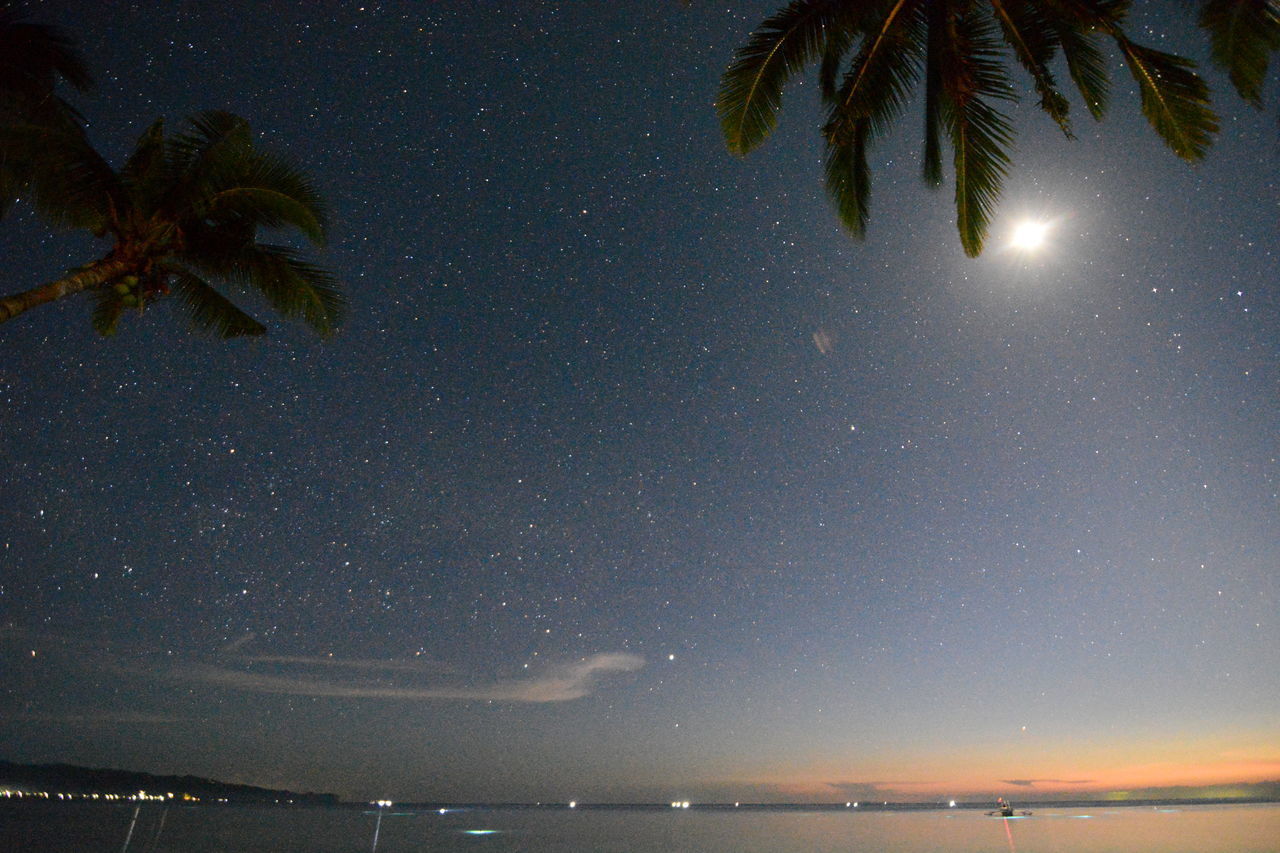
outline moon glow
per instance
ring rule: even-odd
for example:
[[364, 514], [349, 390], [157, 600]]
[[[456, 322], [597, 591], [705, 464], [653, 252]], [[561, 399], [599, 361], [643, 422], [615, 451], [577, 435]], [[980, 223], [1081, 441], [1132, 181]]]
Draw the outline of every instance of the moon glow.
[[1044, 246], [1050, 227], [1050, 223], [1027, 220], [1016, 225], [1010, 237], [1010, 244], [1012, 248], [1027, 252], [1036, 251]]

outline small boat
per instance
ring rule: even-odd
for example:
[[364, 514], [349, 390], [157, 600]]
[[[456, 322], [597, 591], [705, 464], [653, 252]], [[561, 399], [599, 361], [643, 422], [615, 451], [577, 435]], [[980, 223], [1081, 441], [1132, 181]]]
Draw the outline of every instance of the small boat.
[[1002, 797], [998, 797], [995, 810], [986, 812], [986, 816], [996, 816], [1005, 818], [1019, 816], [1030, 816], [1033, 812], [1027, 811], [1015, 812], [1013, 805]]

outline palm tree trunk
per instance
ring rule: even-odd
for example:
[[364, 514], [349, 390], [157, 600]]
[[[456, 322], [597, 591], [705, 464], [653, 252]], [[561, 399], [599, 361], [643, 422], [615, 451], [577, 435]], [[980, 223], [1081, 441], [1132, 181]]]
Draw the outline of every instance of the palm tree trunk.
[[0, 298], [0, 324], [37, 306], [104, 284], [128, 273], [136, 264], [113, 253], [61, 279], [9, 296]]

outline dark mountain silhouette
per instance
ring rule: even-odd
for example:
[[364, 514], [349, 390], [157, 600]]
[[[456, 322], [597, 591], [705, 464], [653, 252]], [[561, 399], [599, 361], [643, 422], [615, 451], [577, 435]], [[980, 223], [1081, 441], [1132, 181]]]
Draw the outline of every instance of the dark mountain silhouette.
[[89, 768], [64, 764], [22, 764], [0, 761], [0, 788], [57, 793], [93, 793], [131, 795], [143, 790], [151, 794], [173, 793], [176, 798], [186, 794], [203, 799], [225, 799], [232, 802], [248, 802], [259, 803], [290, 802], [308, 805], [331, 805], [339, 802], [335, 794], [280, 790], [218, 781], [189, 775], [175, 776], [114, 769]]

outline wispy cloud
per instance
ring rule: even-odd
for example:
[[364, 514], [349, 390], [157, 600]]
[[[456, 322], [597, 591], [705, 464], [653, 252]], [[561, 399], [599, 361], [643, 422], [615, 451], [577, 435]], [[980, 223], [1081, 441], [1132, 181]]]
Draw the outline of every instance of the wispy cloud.
[[852, 799], [867, 799], [872, 800], [888, 796], [895, 796], [910, 791], [915, 788], [933, 786], [935, 782], [925, 781], [838, 781], [836, 782], [826, 782], [827, 786]]
[[405, 659], [346, 659], [328, 656], [264, 655], [253, 655], [237, 658], [242, 662], [250, 664], [274, 664], [301, 667], [326, 667], [356, 670], [397, 672], [420, 672], [450, 670], [448, 666], [432, 660], [416, 657]]
[[229, 655], [237, 653], [256, 639], [257, 635], [253, 632], [247, 632], [247, 633], [232, 641], [224, 645], [219, 651], [223, 654]]
[[[638, 670], [644, 665], [643, 658], [627, 653], [600, 653], [531, 677], [499, 680], [484, 684], [415, 686], [380, 683], [376, 684], [358, 683], [298, 674], [283, 675], [210, 664], [195, 664], [177, 668], [171, 673], [175, 678], [212, 686], [257, 693], [320, 697], [404, 700], [438, 700], [543, 703], [570, 701], [590, 694], [599, 676]], [[392, 661], [350, 661], [356, 669], [403, 670], [402, 662]], [[258, 658], [259, 662], [283, 664], [318, 663], [310, 658]], [[332, 660], [324, 657], [324, 666], [338, 665]]]
[[[641, 670], [645, 659], [626, 652], [604, 652], [518, 677], [487, 680], [422, 655], [388, 659], [342, 658], [330, 655], [283, 655], [248, 652], [258, 636], [248, 632], [201, 655], [189, 657], [160, 653], [122, 643], [89, 643], [75, 638], [37, 633], [10, 626], [0, 626], [0, 653], [27, 656], [38, 647], [42, 659], [53, 659], [69, 669], [108, 672], [123, 678], [172, 681], [264, 694], [420, 701], [484, 701], [522, 703], [549, 703], [569, 701], [591, 695], [603, 677]], [[165, 719], [123, 719], [119, 722], [177, 722]], [[91, 718], [85, 715], [79, 722], [89, 725]]]
[[1070, 785], [1089, 784], [1095, 780], [1089, 779], [1057, 779], [1045, 778], [1043, 779], [1005, 779], [1000, 781], [1006, 784], [1023, 787], [1030, 787], [1040, 784], [1066, 784]]

